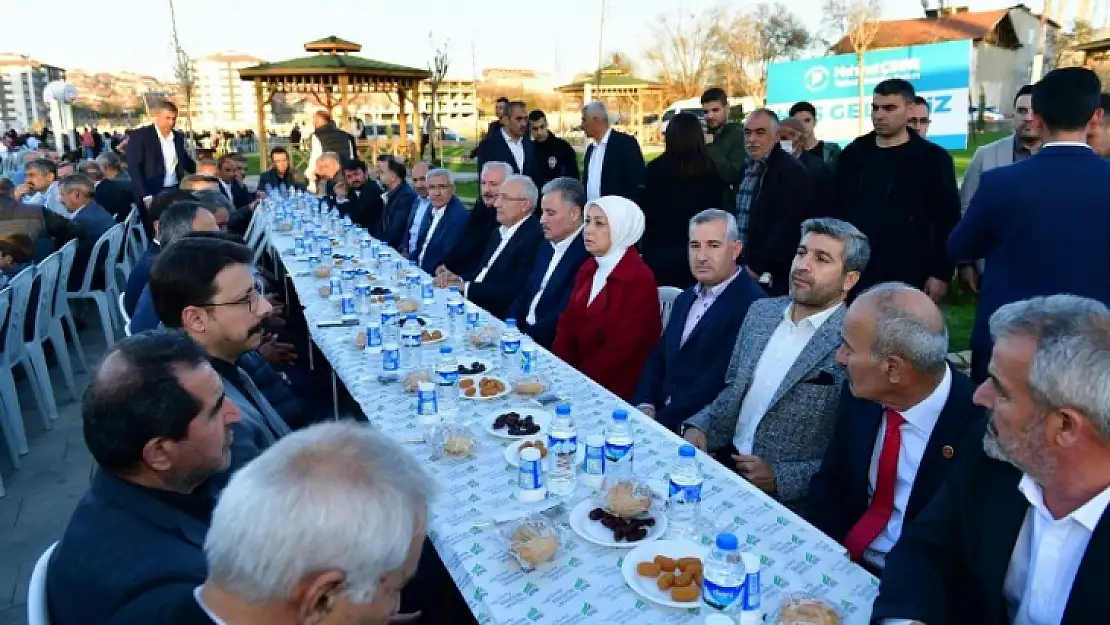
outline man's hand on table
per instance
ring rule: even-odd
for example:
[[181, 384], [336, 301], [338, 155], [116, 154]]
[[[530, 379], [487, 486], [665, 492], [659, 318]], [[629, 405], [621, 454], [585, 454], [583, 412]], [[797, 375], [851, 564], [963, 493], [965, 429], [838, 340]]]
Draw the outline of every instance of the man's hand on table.
[[653, 419], [656, 419], [656, 412], [654, 406], [650, 404], [645, 403], [639, 405], [636, 407], [639, 411]]
[[451, 286], [457, 286], [461, 287], [464, 281], [458, 276], [441, 266], [437, 271], [434, 281], [436, 288], [447, 288]]
[[734, 461], [737, 472], [755, 486], [767, 493], [774, 493], [776, 490], [773, 470], [765, 461], [756, 456], [732, 454], [730, 458]]
[[263, 336], [263, 341], [258, 348], [258, 351], [267, 362], [271, 364], [292, 364], [296, 362], [298, 356], [294, 345], [287, 343], [279, 342], [276, 335], [271, 334]]
[[684, 436], [685, 440], [704, 452], [708, 452], [707, 445], [707, 439], [704, 432], [694, 427], [688, 427], [685, 431]]

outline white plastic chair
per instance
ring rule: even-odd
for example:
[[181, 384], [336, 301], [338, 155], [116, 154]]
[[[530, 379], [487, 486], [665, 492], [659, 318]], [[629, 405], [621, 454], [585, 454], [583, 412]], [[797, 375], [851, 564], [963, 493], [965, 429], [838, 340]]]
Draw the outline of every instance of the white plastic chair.
[[664, 333], [672, 311], [675, 299], [682, 293], [681, 289], [674, 287], [664, 286], [658, 288], [659, 299], [660, 303], [662, 326]]
[[37, 561], [33, 569], [29, 584], [27, 602], [27, 617], [28, 625], [50, 625], [46, 593], [46, 581], [49, 562], [57, 542], [47, 548]]
[[38, 299], [29, 303], [36, 310], [31, 340], [25, 341], [24, 346], [32, 364], [40, 378], [46, 381], [48, 387], [52, 388], [49, 383], [50, 375], [45, 356], [44, 343], [48, 340], [53, 347], [68, 390], [75, 401], [79, 401], [72, 365], [60, 320], [54, 318], [53, 305], [56, 296], [57, 282], [62, 261], [61, 251], [57, 251], [49, 255], [38, 264], [34, 282], [38, 284]]
[[60, 324], [63, 319], [70, 331], [70, 336], [76, 350], [78, 363], [81, 371], [89, 371], [86, 358], [71, 309], [68, 302], [68, 283], [76, 253], [78, 243], [76, 239], [72, 239], [59, 250], [62, 256], [52, 315]]
[[27, 440], [18, 399], [13, 372], [14, 366], [21, 365], [28, 377], [45, 429], [51, 429], [58, 415], [49, 379], [41, 380], [33, 366], [24, 344], [24, 328], [29, 297], [35, 269], [29, 266], [8, 282], [11, 295], [7, 327], [5, 332], [3, 350], [0, 354], [0, 387], [14, 438], [20, 454], [28, 453]]
[[130, 323], [130, 316], [127, 314], [125, 304], [125, 294], [121, 293], [117, 299], [118, 305], [118, 310], [121, 317], [124, 321], [126, 325]]
[[115, 267], [114, 277], [120, 281], [117, 286], [117, 290], [123, 290], [119, 285], [125, 285], [136, 261], [133, 248], [133, 238], [129, 235], [131, 226], [133, 222], [137, 217], [137, 211], [133, 209], [122, 223], [124, 232], [123, 243], [114, 260]]
[[138, 261], [139, 258], [148, 246], [147, 236], [141, 219], [137, 205], [132, 204], [132, 209], [124, 223], [127, 224], [126, 229], [126, 236], [129, 241], [133, 264]]
[[[119, 293], [114, 273], [114, 260], [117, 256], [124, 236], [124, 224], [120, 223], [114, 226], [104, 233], [95, 243], [79, 290], [67, 292], [68, 300], [90, 299], [97, 307], [107, 347], [112, 346], [116, 339], [116, 303]], [[104, 275], [104, 288], [95, 290], [92, 287], [94, 276], [99, 270]], [[107, 254], [101, 263], [101, 252], [107, 246]]]
[[[22, 431], [22, 423], [17, 396], [14, 393], [14, 387], [0, 388], [0, 429], [4, 436], [9, 455], [15, 468], [20, 468], [20, 453], [17, 431]], [[5, 288], [0, 291], [0, 329], [6, 325], [12, 297], [12, 289]]]
[[252, 264], [257, 265], [268, 246], [268, 239], [266, 229], [263, 223], [264, 219], [260, 214], [260, 211], [256, 210], [253, 214], [244, 237], [247, 246], [253, 250], [253, 255]]

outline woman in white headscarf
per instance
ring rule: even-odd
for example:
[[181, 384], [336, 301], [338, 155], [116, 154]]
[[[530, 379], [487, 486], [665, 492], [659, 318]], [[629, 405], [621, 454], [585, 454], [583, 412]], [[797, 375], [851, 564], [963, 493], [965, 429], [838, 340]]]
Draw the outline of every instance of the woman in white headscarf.
[[566, 309], [560, 316], [552, 352], [609, 390], [627, 400], [633, 395], [639, 377], [652, 349], [661, 336], [661, 319], [656, 280], [634, 246], [644, 233], [644, 215], [637, 204], [621, 196], [605, 196], [587, 204], [584, 237], [585, 250], [593, 257], [582, 263]]

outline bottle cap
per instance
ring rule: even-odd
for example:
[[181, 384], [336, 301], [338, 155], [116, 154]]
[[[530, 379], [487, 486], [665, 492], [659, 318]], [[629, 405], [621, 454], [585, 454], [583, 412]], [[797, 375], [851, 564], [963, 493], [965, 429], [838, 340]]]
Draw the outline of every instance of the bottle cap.
[[722, 532], [717, 535], [716, 540], [716, 546], [718, 549], [729, 550], [734, 550], [738, 549], [738, 540], [735, 534], [727, 532]]
[[430, 392], [434, 390], [434, 384], [431, 382], [418, 382], [418, 391], [423, 392]]
[[542, 458], [539, 450], [533, 447], [529, 447], [520, 451], [520, 460], [525, 461], [538, 461]]
[[458, 286], [451, 286], [450, 285], [449, 290], [451, 293], [457, 293], [460, 291], [459, 290]]
[[451, 354], [453, 349], [449, 346], [444, 346], [439, 349], [441, 354]]
[[679, 456], [685, 458], [692, 458], [696, 456], [696, 452], [695, 448], [691, 445], [682, 445], [679, 449]]
[[628, 413], [623, 409], [617, 409], [612, 412], [612, 417], [614, 421], [628, 421]]
[[561, 403], [556, 406], [556, 415], [569, 415], [571, 412], [571, 408], [570, 404], [566, 403]]
[[407, 312], [406, 319], [409, 320], [416, 320], [417, 318], [417, 314], [412, 312], [408, 313]]
[[510, 318], [505, 320], [505, 325], [508, 327], [516, 327], [516, 320], [512, 318]]

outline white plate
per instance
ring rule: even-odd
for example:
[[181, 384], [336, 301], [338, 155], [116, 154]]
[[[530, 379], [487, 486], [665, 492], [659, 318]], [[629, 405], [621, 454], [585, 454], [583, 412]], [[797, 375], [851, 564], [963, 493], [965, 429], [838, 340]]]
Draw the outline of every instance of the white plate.
[[460, 364], [469, 367], [476, 362], [485, 366], [485, 371], [474, 374], [460, 374], [464, 377], [475, 377], [480, 378], [496, 368], [496, 363], [488, 359], [469, 355], [459, 355], [457, 358]]
[[426, 325], [421, 327], [422, 331], [432, 332], [437, 330], [441, 332], [441, 338], [437, 339], [422, 340], [421, 345], [436, 345], [447, 340], [449, 337], [445, 329], [431, 326], [432, 325]]
[[660, 605], [677, 608], [695, 608], [703, 606], [701, 599], [691, 602], [679, 602], [672, 600], [669, 591], [662, 591], [658, 587], [656, 578], [642, 576], [637, 571], [637, 565], [646, 561], [651, 562], [655, 556], [660, 555], [677, 560], [683, 557], [699, 557], [704, 564], [708, 556], [708, 548], [683, 540], [659, 540], [648, 544], [640, 544], [625, 556], [621, 569], [622, 575], [630, 587], [642, 597]]
[[595, 508], [599, 507], [594, 498], [590, 497], [580, 502], [569, 514], [569, 524], [576, 534], [588, 541], [601, 546], [623, 548], [634, 548], [644, 543], [657, 541], [665, 532], [667, 528], [666, 514], [653, 508], [653, 514], [656, 524], [648, 528], [647, 536], [640, 541], [630, 543], [625, 541], [618, 542], [614, 539], [613, 531], [605, 527], [598, 521], [594, 521], [589, 518], [589, 513]]
[[[514, 467], [519, 467], [519, 448], [523, 441], [515, 442], [506, 447], [503, 453], [505, 459], [508, 464]], [[585, 444], [578, 444], [574, 461], [576, 466], [580, 468], [584, 461], [585, 457]], [[552, 458], [549, 451], [548, 457], [544, 459], [543, 466], [545, 470], [550, 470], [548, 459]], [[534, 435], [524, 440], [542, 440], [546, 443], [546, 437], [542, 437], [537, 435]]]
[[[512, 387], [508, 380], [501, 377], [483, 374], [468, 376], [461, 376], [460, 380], [470, 379], [474, 380], [475, 388], [477, 388], [478, 383], [483, 377], [495, 379], [501, 382], [504, 386], [505, 390], [495, 395], [487, 397], [483, 397], [477, 392], [472, 396], [468, 396], [460, 390], [459, 398], [475, 401], [488, 401], [498, 399], [506, 396], [511, 393]], [[492, 418], [489, 424], [492, 425]]]
[[[552, 413], [536, 406], [515, 405], [496, 410], [487, 415], [483, 421], [482, 426], [487, 433], [499, 438], [521, 441], [546, 437], [547, 431], [553, 419]], [[508, 427], [497, 430], [492, 425], [499, 416], [509, 412], [517, 412], [521, 417], [532, 416], [535, 424], [539, 427], [539, 431], [528, 435], [508, 435]]]

